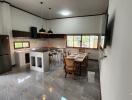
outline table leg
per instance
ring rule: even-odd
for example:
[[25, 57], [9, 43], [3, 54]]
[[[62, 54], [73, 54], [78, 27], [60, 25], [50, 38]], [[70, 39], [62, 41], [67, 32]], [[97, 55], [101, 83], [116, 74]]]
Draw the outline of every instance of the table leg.
[[81, 77], [81, 63], [79, 63], [79, 74]]

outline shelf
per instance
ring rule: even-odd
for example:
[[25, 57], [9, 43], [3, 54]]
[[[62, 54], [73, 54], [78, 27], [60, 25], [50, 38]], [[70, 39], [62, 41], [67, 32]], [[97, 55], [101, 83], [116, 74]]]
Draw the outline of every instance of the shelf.
[[65, 36], [65, 34], [38, 34], [38, 38], [64, 38]]
[[31, 37], [31, 33], [30, 32], [20, 31], [16, 30], [12, 30], [12, 33], [13, 37]]
[[[37, 33], [37, 39], [42, 38], [64, 38], [65, 36], [65, 34], [41, 34]], [[31, 38], [31, 32], [20, 31], [16, 30], [12, 30], [12, 33], [13, 37], [27, 37]]]

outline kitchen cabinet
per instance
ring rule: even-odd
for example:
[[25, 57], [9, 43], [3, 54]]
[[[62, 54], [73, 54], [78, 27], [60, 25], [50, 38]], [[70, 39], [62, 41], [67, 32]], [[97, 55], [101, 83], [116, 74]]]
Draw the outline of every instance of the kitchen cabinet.
[[30, 32], [20, 31], [16, 30], [12, 30], [12, 36], [15, 37], [31, 37], [31, 33]]
[[[21, 37], [25, 37], [32, 38], [31, 36], [31, 32], [28, 32], [16, 30], [12, 30], [12, 33], [13, 37], [17, 37], [17, 38]], [[65, 34], [41, 34], [37, 33], [37, 37], [38, 39], [41, 38], [64, 38], [65, 36]]]
[[65, 36], [65, 34], [38, 34], [38, 38], [64, 38]]
[[30, 67], [31, 69], [36, 71], [43, 72], [49, 71], [50, 66], [49, 65], [49, 51], [43, 51], [45, 52], [41, 51], [42, 52], [36, 51], [31, 51], [30, 54], [30, 61], [31, 59], [30, 63]]
[[24, 67], [29, 66], [30, 62], [30, 50], [22, 50], [20, 51], [15, 51], [15, 60], [16, 66], [20, 67]]

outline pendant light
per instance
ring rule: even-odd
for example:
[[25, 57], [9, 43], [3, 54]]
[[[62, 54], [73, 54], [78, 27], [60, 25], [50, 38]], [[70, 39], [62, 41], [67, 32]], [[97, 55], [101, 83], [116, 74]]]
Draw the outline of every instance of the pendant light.
[[[53, 34], [53, 32], [50, 27], [48, 31], [49, 34]], [[51, 13], [50, 15], [51, 9], [50, 7], [49, 10], [49, 20], [51, 17]], [[51, 27], [50, 23], [49, 26]]]
[[[42, 27], [39, 31], [39, 33], [45, 33], [47, 31], [43, 28], [43, 24]], [[41, 8], [41, 17], [44, 17], [42, 16], [43, 12], [42, 14], [43, 8], [42, 10], [43, 6], [43, 2], [40, 2]]]

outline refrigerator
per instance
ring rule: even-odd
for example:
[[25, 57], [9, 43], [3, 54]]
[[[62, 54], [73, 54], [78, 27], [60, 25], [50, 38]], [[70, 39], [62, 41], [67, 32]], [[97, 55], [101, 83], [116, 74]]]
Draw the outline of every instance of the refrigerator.
[[11, 59], [10, 50], [9, 37], [8, 35], [0, 35], [0, 74], [5, 73], [11, 70]]

